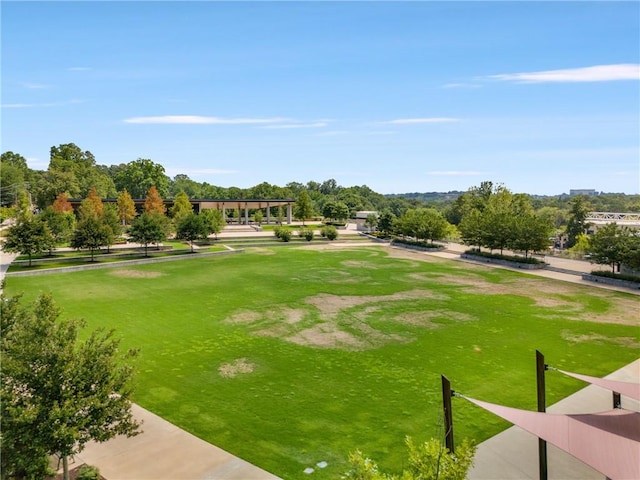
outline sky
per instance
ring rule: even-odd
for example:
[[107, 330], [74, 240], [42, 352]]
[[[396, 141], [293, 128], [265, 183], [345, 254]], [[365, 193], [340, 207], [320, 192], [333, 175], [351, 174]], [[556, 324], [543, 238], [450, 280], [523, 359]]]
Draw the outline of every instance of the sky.
[[184, 174], [197, 181], [224, 187], [248, 188], [264, 182], [276, 185], [333, 179], [342, 186], [366, 185], [380, 194], [464, 190], [488, 180], [517, 193], [556, 195], [578, 189], [640, 194], [640, 2], [469, 1], [258, 1], [26, 2], [1, 1], [1, 150], [23, 155], [32, 169], [46, 170], [51, 147], [71, 142], [93, 153], [99, 165], [114, 165], [145, 158], [163, 165], [168, 176]]

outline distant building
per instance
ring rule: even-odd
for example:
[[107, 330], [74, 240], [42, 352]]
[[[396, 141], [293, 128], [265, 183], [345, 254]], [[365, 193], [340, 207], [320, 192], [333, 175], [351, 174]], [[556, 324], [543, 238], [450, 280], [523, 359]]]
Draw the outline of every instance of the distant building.
[[580, 195], [587, 196], [597, 196], [598, 192], [594, 189], [570, 189], [569, 196], [576, 196]]
[[355, 222], [357, 226], [357, 231], [371, 231], [376, 229], [370, 229], [366, 224], [367, 219], [369, 215], [374, 215], [375, 217], [379, 217], [379, 213], [376, 211], [357, 211], [355, 215]]

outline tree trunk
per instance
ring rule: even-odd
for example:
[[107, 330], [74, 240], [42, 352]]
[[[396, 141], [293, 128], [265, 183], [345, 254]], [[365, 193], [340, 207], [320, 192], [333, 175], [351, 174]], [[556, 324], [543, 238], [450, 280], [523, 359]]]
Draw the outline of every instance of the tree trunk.
[[65, 454], [62, 458], [63, 468], [63, 480], [70, 480], [68, 462], [68, 458]]

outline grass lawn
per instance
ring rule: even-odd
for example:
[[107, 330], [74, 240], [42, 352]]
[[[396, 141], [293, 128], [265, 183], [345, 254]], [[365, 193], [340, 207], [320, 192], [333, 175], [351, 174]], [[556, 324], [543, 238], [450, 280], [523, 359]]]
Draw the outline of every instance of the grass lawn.
[[[86, 318], [89, 329], [104, 326], [115, 328], [125, 347], [140, 347], [137, 403], [202, 438], [284, 478], [300, 479], [304, 469], [324, 460], [329, 464], [312, 475], [318, 479], [336, 479], [345, 471], [348, 453], [358, 448], [376, 460], [384, 470], [400, 470], [405, 453], [404, 439], [408, 434], [421, 442], [441, 432], [441, 374], [447, 375], [456, 391], [479, 399], [535, 410], [535, 349], [542, 351], [551, 366], [601, 377], [637, 358], [640, 345], [640, 329], [637, 324], [639, 297], [514, 272], [377, 247], [338, 248], [312, 245], [249, 249], [242, 254], [46, 276], [7, 278], [6, 294], [24, 293], [24, 300], [32, 300], [40, 292], [52, 292], [66, 316]], [[456, 440], [468, 437], [480, 442], [510, 425], [461, 399], [453, 399]], [[550, 371], [547, 376], [547, 402], [551, 404], [586, 385]]]

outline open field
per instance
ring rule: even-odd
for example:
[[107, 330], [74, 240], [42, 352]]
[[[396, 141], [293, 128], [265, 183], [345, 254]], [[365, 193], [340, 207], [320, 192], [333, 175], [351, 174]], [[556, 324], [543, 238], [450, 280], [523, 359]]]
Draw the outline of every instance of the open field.
[[[378, 247], [339, 248], [313, 245], [249, 249], [243, 254], [38, 277], [8, 278], [6, 294], [24, 293], [25, 300], [31, 300], [40, 292], [49, 290], [68, 316], [85, 318], [90, 329], [100, 326], [115, 327], [125, 346], [141, 347], [136, 402], [188, 431], [286, 479], [301, 479], [303, 470], [325, 460], [329, 466], [315, 471], [313, 478], [339, 478], [349, 452], [358, 448], [377, 460], [383, 469], [399, 469], [405, 453], [403, 441], [407, 434], [420, 441], [437, 434], [441, 407], [440, 374], [446, 374], [457, 391], [485, 400], [530, 409], [535, 407], [535, 348], [542, 351], [552, 366], [592, 375], [605, 375], [637, 358], [640, 346], [639, 297], [507, 271]], [[481, 442], [509, 425], [465, 402], [453, 401], [456, 438], [471, 437]], [[559, 375], [547, 380], [547, 400], [549, 405], [585, 385]]]

